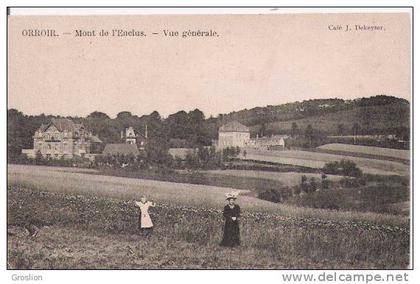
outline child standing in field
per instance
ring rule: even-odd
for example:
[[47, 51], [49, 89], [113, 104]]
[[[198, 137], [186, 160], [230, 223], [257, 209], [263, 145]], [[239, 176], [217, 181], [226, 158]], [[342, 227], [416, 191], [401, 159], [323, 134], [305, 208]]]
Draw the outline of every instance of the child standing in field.
[[136, 206], [140, 208], [139, 225], [138, 225], [140, 232], [142, 232], [144, 235], [149, 236], [150, 235], [153, 229], [153, 223], [151, 219], [148, 211], [150, 207], [155, 207], [156, 204], [147, 200], [146, 196], [142, 196], [140, 200], [140, 202], [135, 202]]

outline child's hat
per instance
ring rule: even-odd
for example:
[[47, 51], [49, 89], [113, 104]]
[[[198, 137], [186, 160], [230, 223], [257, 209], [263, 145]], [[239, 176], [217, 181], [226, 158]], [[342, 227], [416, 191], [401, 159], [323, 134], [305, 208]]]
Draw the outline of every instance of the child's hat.
[[226, 200], [233, 199], [237, 199], [237, 197], [239, 194], [240, 193], [236, 191], [236, 192], [225, 193], [226, 199]]

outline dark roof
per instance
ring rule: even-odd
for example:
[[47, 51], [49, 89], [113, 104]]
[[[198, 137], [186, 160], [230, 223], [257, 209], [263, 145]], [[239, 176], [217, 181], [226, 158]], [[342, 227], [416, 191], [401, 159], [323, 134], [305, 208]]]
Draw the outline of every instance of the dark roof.
[[224, 125], [219, 128], [219, 132], [249, 132], [249, 128], [246, 126], [236, 121], [232, 121]]
[[[64, 118], [60, 118], [56, 119], [54, 117], [51, 121], [51, 124], [55, 125], [59, 131], [74, 131], [76, 127], [76, 125], [72, 120]], [[80, 128], [79, 126], [78, 128]]]
[[44, 132], [47, 128], [49, 125], [50, 124], [41, 124], [40, 129], [39, 127], [39, 131]]
[[117, 143], [119, 144], [107, 144], [104, 149], [103, 151], [103, 155], [131, 155], [129, 154], [135, 155], [139, 155], [139, 151], [137, 147], [137, 145], [133, 144]]
[[77, 131], [85, 127], [81, 124], [77, 124], [72, 121], [72, 120], [65, 118], [52, 118], [50, 122], [47, 124], [42, 124], [39, 129], [42, 132], [48, 129], [49, 126], [53, 125], [61, 132], [66, 131], [70, 132]]
[[93, 135], [89, 137], [89, 138], [92, 143], [102, 143], [102, 142], [97, 136]]

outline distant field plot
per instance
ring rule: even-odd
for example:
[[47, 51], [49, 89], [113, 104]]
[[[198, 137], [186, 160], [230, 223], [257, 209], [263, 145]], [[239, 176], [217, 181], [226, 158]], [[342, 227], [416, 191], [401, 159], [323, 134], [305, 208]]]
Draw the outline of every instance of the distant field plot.
[[[275, 172], [263, 171], [241, 170], [211, 170], [205, 172], [207, 173], [214, 174], [218, 175], [231, 176], [242, 178], [246, 177], [267, 179], [279, 181], [286, 186], [292, 186], [300, 184], [302, 175], [304, 175], [311, 179], [313, 177], [319, 180], [321, 179], [321, 174], [308, 173], [288, 172]], [[328, 179], [332, 181], [338, 181], [343, 176], [328, 175]]]
[[328, 144], [317, 147], [320, 149], [340, 152], [359, 153], [372, 155], [379, 156], [395, 158], [410, 161], [410, 150], [404, 150], [387, 148], [368, 146], [353, 145], [349, 144], [331, 143], [333, 144]]
[[338, 161], [342, 159], [346, 159], [354, 161], [362, 170], [365, 173], [387, 175], [404, 175], [408, 176], [410, 172], [409, 170], [409, 166], [398, 162], [351, 156], [323, 153], [296, 150], [286, 151], [269, 151], [249, 149], [248, 148], [246, 158], [248, 160], [263, 161], [268, 162], [294, 165], [315, 168], [322, 168], [327, 162]]

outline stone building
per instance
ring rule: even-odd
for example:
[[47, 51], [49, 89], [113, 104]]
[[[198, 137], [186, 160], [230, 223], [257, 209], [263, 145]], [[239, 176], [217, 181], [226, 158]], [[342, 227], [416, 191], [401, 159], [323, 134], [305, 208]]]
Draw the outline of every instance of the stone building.
[[248, 146], [259, 149], [264, 150], [284, 150], [286, 145], [285, 141], [289, 137], [286, 135], [271, 135], [273, 136], [268, 136], [252, 138], [248, 144]]
[[243, 147], [247, 146], [250, 141], [250, 131], [248, 127], [236, 121], [232, 121], [220, 127], [218, 133], [218, 148], [237, 147]]
[[23, 149], [22, 153], [26, 154], [28, 157], [35, 158], [38, 152], [45, 158], [72, 158], [75, 156], [83, 157], [88, 154], [91, 154], [91, 149], [94, 145], [102, 142], [99, 138], [93, 135], [81, 124], [74, 123], [72, 120], [64, 118], [54, 118], [47, 124], [41, 125], [35, 133], [33, 137], [33, 149]]

